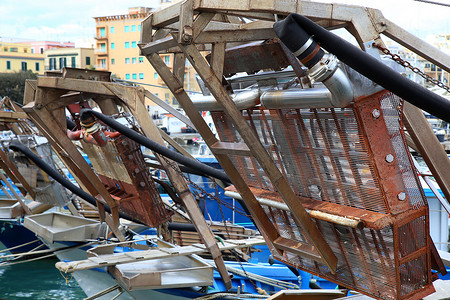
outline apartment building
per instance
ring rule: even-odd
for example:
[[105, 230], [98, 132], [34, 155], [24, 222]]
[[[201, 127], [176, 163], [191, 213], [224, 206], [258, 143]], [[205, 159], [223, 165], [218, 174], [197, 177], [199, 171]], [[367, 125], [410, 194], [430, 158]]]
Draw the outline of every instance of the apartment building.
[[50, 49], [59, 48], [73, 48], [75, 47], [75, 43], [69, 42], [46, 41], [29, 41], [25, 42], [21, 42], [21, 43], [30, 45], [31, 49], [31, 53], [38, 53], [43, 54], [46, 50]]
[[45, 70], [60, 70], [64, 67], [88, 69], [94, 68], [95, 64], [95, 56], [93, 48], [53, 48], [45, 51]]
[[30, 44], [16, 43], [10, 43], [0, 42], [0, 73], [10, 73], [30, 70], [35, 73], [42, 74], [44, 73], [44, 54], [36, 53], [32, 53]]
[[[171, 104], [176, 104], [176, 100], [167, 88], [162, 80], [145, 57], [139, 55], [139, 48], [142, 20], [147, 17], [152, 9], [145, 7], [134, 7], [129, 9], [128, 14], [99, 17], [95, 17], [96, 25], [96, 46], [95, 53], [97, 70], [107, 70], [111, 72], [113, 77], [118, 79], [141, 84], [161, 99]], [[195, 80], [195, 71], [186, 63], [185, 86], [186, 90], [200, 91]], [[172, 69], [173, 64], [173, 54], [162, 54], [161, 56], [165, 63]], [[146, 105], [149, 110], [153, 104], [150, 100]]]

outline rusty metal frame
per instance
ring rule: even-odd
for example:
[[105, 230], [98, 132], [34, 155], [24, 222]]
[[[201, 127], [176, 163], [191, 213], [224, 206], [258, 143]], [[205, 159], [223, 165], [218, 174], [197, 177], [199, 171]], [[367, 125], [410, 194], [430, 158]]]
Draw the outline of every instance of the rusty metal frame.
[[[161, 144], [164, 144], [162, 137], [150, 117], [144, 105], [144, 99], [146, 91], [142, 88], [129, 87], [106, 81], [75, 79], [73, 75], [80, 70], [67, 70], [62, 77], [53, 77], [49, 76], [39, 77], [36, 82], [28, 82], [25, 92], [25, 103], [24, 110], [29, 117], [50, 142], [55, 150], [82, 187], [98, 198], [99, 212], [119, 239], [125, 239], [118, 229], [119, 224], [117, 203], [110, 195], [101, 181], [91, 169], [66, 134], [66, 123], [64, 109], [66, 105], [79, 101], [82, 93], [93, 95], [98, 99], [97, 103], [105, 114], [113, 114], [117, 112], [117, 105], [126, 106], [135, 117], [144, 134]], [[177, 165], [155, 154], [166, 171], [176, 191], [185, 204], [186, 209], [209, 251], [211, 252], [219, 271], [227, 286], [231, 288], [231, 281], [227, 272], [219, 249], [216, 243], [216, 239], [207, 225], [193, 196]], [[104, 202], [111, 207], [112, 217], [106, 214], [102, 208]], [[106, 80], [105, 76], [100, 76], [101, 79]], [[61, 97], [69, 92], [69, 96]]]
[[[426, 44], [385, 18], [379, 10], [355, 6], [296, 0], [287, 2], [282, 0], [232, 0], [224, 2], [220, 0], [185, 0], [151, 14], [142, 24], [142, 28], [140, 49], [163, 79], [185, 111], [235, 185], [237, 191], [242, 195], [271, 249], [278, 257], [282, 251], [275, 244], [278, 237], [273, 225], [266, 222], [263, 210], [255, 198], [255, 192], [249, 189], [226, 154], [226, 147], [235, 155], [248, 155], [246, 145], [258, 162], [272, 178], [272, 183], [278, 190], [287, 204], [299, 214], [302, 209], [294, 204], [290, 187], [283, 180], [282, 175], [259, 141], [252, 138], [252, 130], [232, 103], [222, 84], [225, 48], [241, 43], [275, 38], [272, 25], [277, 18], [293, 13], [303, 14], [328, 29], [345, 28], [355, 37], [362, 49], [373, 42], [382, 45], [381, 33], [391, 38], [446, 70], [450, 72], [450, 56], [444, 54], [435, 48]], [[231, 147], [217, 140], [201, 118], [184, 90], [179, 69], [169, 70], [157, 55], [162, 52], [183, 53], [195, 68], [212, 93], [233, 121], [245, 143]], [[383, 187], [395, 218], [383, 221], [394, 225], [396, 218], [403, 218], [408, 207], [403, 200], [398, 200], [398, 192], [404, 190], [403, 182], [389, 182], [390, 172], [398, 175], [399, 170], [387, 166], [378, 170], [380, 177], [387, 179]], [[447, 157], [430, 149], [432, 147], [419, 147], [422, 154], [431, 165], [431, 169], [445, 195], [450, 195], [450, 176], [445, 176], [450, 168], [450, 163]], [[436, 141], [425, 138], [426, 133], [418, 128], [428, 126], [425, 120], [419, 120], [416, 127], [411, 125], [414, 115], [421, 112], [407, 103], [403, 111], [408, 129], [416, 144], [430, 143], [435, 147], [439, 147]], [[321, 253], [323, 260], [329, 267], [335, 264], [334, 255], [320, 236], [313, 244], [323, 248]], [[386, 163], [384, 153], [373, 153], [373, 160], [378, 164]], [[199, 51], [206, 49], [212, 51], [209, 65]], [[314, 233], [316, 229], [305, 218], [301, 217], [301, 223]], [[371, 107], [365, 108], [361, 102], [359, 108], [364, 115]], [[252, 18], [252, 22], [244, 24], [239, 18]], [[376, 142], [376, 134], [369, 133], [369, 139]], [[367, 127], [372, 120], [360, 120]], [[398, 296], [405, 298], [417, 298], [418, 295]], [[384, 149], [390, 154], [393, 149]]]

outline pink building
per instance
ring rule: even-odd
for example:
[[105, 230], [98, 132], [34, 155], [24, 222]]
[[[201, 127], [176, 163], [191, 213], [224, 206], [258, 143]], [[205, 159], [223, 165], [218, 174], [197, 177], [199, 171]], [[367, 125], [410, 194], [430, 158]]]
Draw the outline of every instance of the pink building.
[[73, 48], [75, 47], [75, 43], [69, 42], [65, 42], [45, 41], [29, 41], [25, 42], [20, 42], [24, 44], [29, 44], [31, 47], [31, 53], [44, 53], [45, 50], [55, 48]]

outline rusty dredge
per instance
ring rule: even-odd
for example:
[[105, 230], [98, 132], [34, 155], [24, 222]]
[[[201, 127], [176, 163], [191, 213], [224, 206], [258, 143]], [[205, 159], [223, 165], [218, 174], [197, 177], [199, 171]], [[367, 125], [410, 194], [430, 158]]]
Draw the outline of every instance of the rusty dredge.
[[[195, 128], [216, 157], [231, 183], [226, 189], [227, 195], [243, 201], [275, 258], [296, 268], [302, 269], [369, 296], [381, 299], [419, 299], [434, 292], [433, 281], [446, 270], [429, 234], [429, 208], [409, 153], [408, 145], [415, 147], [425, 159], [445, 195], [449, 199], [449, 162], [419, 108], [450, 122], [449, 105], [440, 97], [411, 82], [383, 64], [378, 47], [385, 47], [381, 35], [389, 37], [449, 72], [449, 58], [384, 18], [378, 10], [359, 7], [303, 1], [251, 0], [186, 0], [150, 14], [143, 22], [140, 49], [173, 94]], [[144, 162], [139, 142], [108, 121], [108, 117], [131, 119], [129, 129], [161, 145], [168, 139], [154, 124], [144, 106], [144, 97], [154, 99], [154, 95], [144, 89], [122, 85], [109, 81], [108, 74], [67, 69], [63, 74], [45, 76], [27, 84], [24, 111], [51, 143], [56, 152], [85, 190], [94, 196], [101, 215], [118, 237], [119, 212], [148, 225], [164, 227], [171, 214], [164, 206]], [[211, 254], [225, 282], [231, 284], [219, 248], [176, 164], [162, 155], [154, 153]], [[202, 83], [204, 95], [191, 98], [182, 86], [186, 58], [195, 69]], [[328, 30], [345, 28], [356, 38], [359, 48], [347, 43]], [[217, 138], [202, 118], [200, 111], [210, 111], [218, 133]], [[169, 69], [158, 53], [174, 53], [175, 65]], [[71, 140], [78, 140], [93, 164], [92, 170]], [[65, 115], [66, 108], [72, 115], [76, 129], [68, 128]], [[105, 206], [109, 207], [111, 214], [105, 213]], [[95, 105], [101, 112], [90, 110]]]

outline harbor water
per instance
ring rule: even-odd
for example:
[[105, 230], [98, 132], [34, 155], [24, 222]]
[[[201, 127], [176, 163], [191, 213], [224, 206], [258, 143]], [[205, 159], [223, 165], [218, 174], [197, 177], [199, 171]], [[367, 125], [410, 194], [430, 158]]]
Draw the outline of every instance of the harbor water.
[[[59, 261], [55, 258], [49, 258], [30, 262], [3, 267], [0, 267], [0, 300], [8, 300], [31, 299], [36, 300], [59, 299], [83, 299], [87, 296], [78, 285], [75, 279], [68, 277], [68, 283], [66, 280], [55, 267], [55, 263]], [[0, 242], [0, 250], [5, 248]]]

